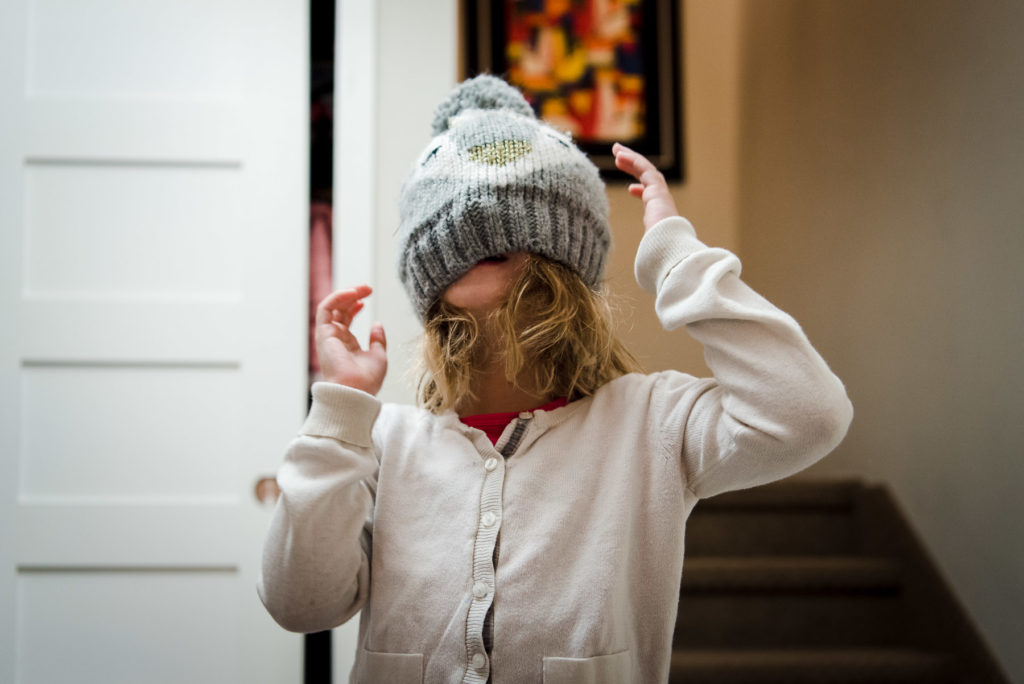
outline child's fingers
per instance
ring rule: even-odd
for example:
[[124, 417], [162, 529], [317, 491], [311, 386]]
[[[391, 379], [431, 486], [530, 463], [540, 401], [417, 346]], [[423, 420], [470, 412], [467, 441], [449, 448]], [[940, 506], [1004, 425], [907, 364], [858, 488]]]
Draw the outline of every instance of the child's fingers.
[[[615, 159], [616, 167], [634, 177], [644, 185], [649, 185], [657, 183], [664, 183], [664, 179], [658, 168], [644, 156], [619, 143], [615, 143], [612, 148]], [[631, 188], [631, 194], [635, 194]]]
[[644, 200], [644, 226], [648, 230], [665, 218], [679, 214], [664, 176], [651, 161], [642, 155], [616, 142], [612, 147], [617, 168], [633, 176], [639, 182], [630, 184], [628, 188], [629, 195]]
[[334, 321], [343, 323], [347, 325], [351, 323], [352, 319], [364, 308], [365, 304], [362, 300], [358, 300], [351, 307], [343, 309], [333, 309], [329, 310], [332, 322]]
[[367, 285], [360, 285], [348, 288], [336, 290], [331, 293], [321, 301], [320, 305], [329, 308], [337, 308], [346, 306], [353, 302], [360, 300], [368, 296], [372, 293], [372, 288]]
[[319, 349], [331, 339], [337, 339], [348, 351], [359, 351], [359, 345], [357, 339], [351, 332], [346, 324], [336, 321], [329, 321], [325, 323], [316, 325], [314, 330], [316, 343]]
[[352, 334], [347, 325], [339, 322], [334, 322], [330, 328], [325, 327], [325, 331], [330, 336], [339, 339], [349, 352], [356, 352], [362, 350], [356, 337]]
[[638, 166], [638, 159], [640, 155], [634, 151], [620, 143], [616, 143], [612, 145], [612, 150], [616, 167], [625, 172], [635, 177], [639, 180], [641, 170]]
[[317, 307], [316, 320], [317, 325], [328, 324], [336, 320], [348, 325], [353, 317], [362, 307], [361, 300], [370, 294], [373, 290], [367, 285], [361, 285], [356, 287], [335, 291], [323, 299]]
[[385, 332], [382, 324], [378, 322], [374, 324], [371, 328], [370, 336], [369, 340], [370, 348], [374, 349], [377, 344], [381, 348], [379, 349], [386, 351], [387, 344]]

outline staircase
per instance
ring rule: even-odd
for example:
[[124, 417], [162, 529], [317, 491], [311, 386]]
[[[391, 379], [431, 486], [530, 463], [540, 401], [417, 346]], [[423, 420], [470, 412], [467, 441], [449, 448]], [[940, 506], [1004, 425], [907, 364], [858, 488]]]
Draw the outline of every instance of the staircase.
[[1009, 684], [886, 489], [853, 481], [821, 482], [792, 480], [700, 501], [687, 524], [687, 549], [669, 682], [688, 684]]

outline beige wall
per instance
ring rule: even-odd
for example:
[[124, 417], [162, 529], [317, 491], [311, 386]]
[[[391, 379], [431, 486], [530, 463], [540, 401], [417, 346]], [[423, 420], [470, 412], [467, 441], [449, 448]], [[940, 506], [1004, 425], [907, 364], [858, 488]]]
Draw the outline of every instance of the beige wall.
[[[711, 245], [734, 249], [738, 246], [738, 138], [740, 48], [741, 36], [738, 29], [743, 0], [691, 0], [684, 4], [682, 42], [686, 171], [684, 182], [674, 184], [672, 190], [680, 211], [694, 223], [702, 240]], [[620, 330], [623, 338], [649, 371], [674, 368], [700, 375], [708, 374], [700, 346], [681, 331], [665, 333], [653, 313], [653, 298], [640, 289], [633, 276], [633, 260], [643, 231], [641, 202], [628, 195], [625, 182], [609, 187], [614, 241], [608, 272], [608, 283], [624, 306]]]
[[1024, 682], [1024, 652], [1019, 647], [1024, 609], [1024, 427], [1024, 267], [1024, 3], [1007, 1], [935, 0], [928, 2], [881, 0], [774, 0], [745, 3], [741, 21], [742, 38], [739, 211], [739, 245], [747, 280], [798, 319], [847, 386], [858, 412], [848, 438], [837, 452], [811, 471], [819, 475], [853, 475], [889, 483], [1014, 679]]

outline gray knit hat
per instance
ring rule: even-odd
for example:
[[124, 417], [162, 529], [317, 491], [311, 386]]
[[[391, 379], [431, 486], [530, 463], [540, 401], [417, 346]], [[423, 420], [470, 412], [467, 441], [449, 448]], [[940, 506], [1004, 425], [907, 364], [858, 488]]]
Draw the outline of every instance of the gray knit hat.
[[566, 135], [539, 121], [520, 92], [496, 76], [483, 75], [461, 83], [437, 109], [433, 126], [434, 137], [419, 157], [401, 191], [399, 203], [400, 216], [399, 275], [421, 319], [446, 288], [484, 258], [517, 251], [536, 253], [571, 267], [592, 288], [601, 281], [610, 240], [607, 197], [597, 169]]

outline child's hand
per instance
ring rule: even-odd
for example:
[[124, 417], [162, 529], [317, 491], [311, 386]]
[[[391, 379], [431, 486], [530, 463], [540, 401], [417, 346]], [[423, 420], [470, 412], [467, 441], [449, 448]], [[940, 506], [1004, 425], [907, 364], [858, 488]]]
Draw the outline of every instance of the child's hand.
[[628, 189], [631, 195], [642, 199], [644, 204], [644, 220], [645, 232], [661, 220], [679, 214], [664, 177], [646, 157], [616, 142], [612, 148], [617, 168], [635, 177], [640, 182], [631, 184]]
[[318, 306], [316, 314], [315, 341], [324, 380], [355, 388], [374, 395], [380, 390], [387, 370], [386, 341], [383, 327], [378, 323], [371, 328], [368, 349], [363, 350], [356, 338], [348, 329], [354, 317], [363, 307], [363, 299], [373, 291], [365, 284], [353, 288], [336, 291], [326, 297]]

